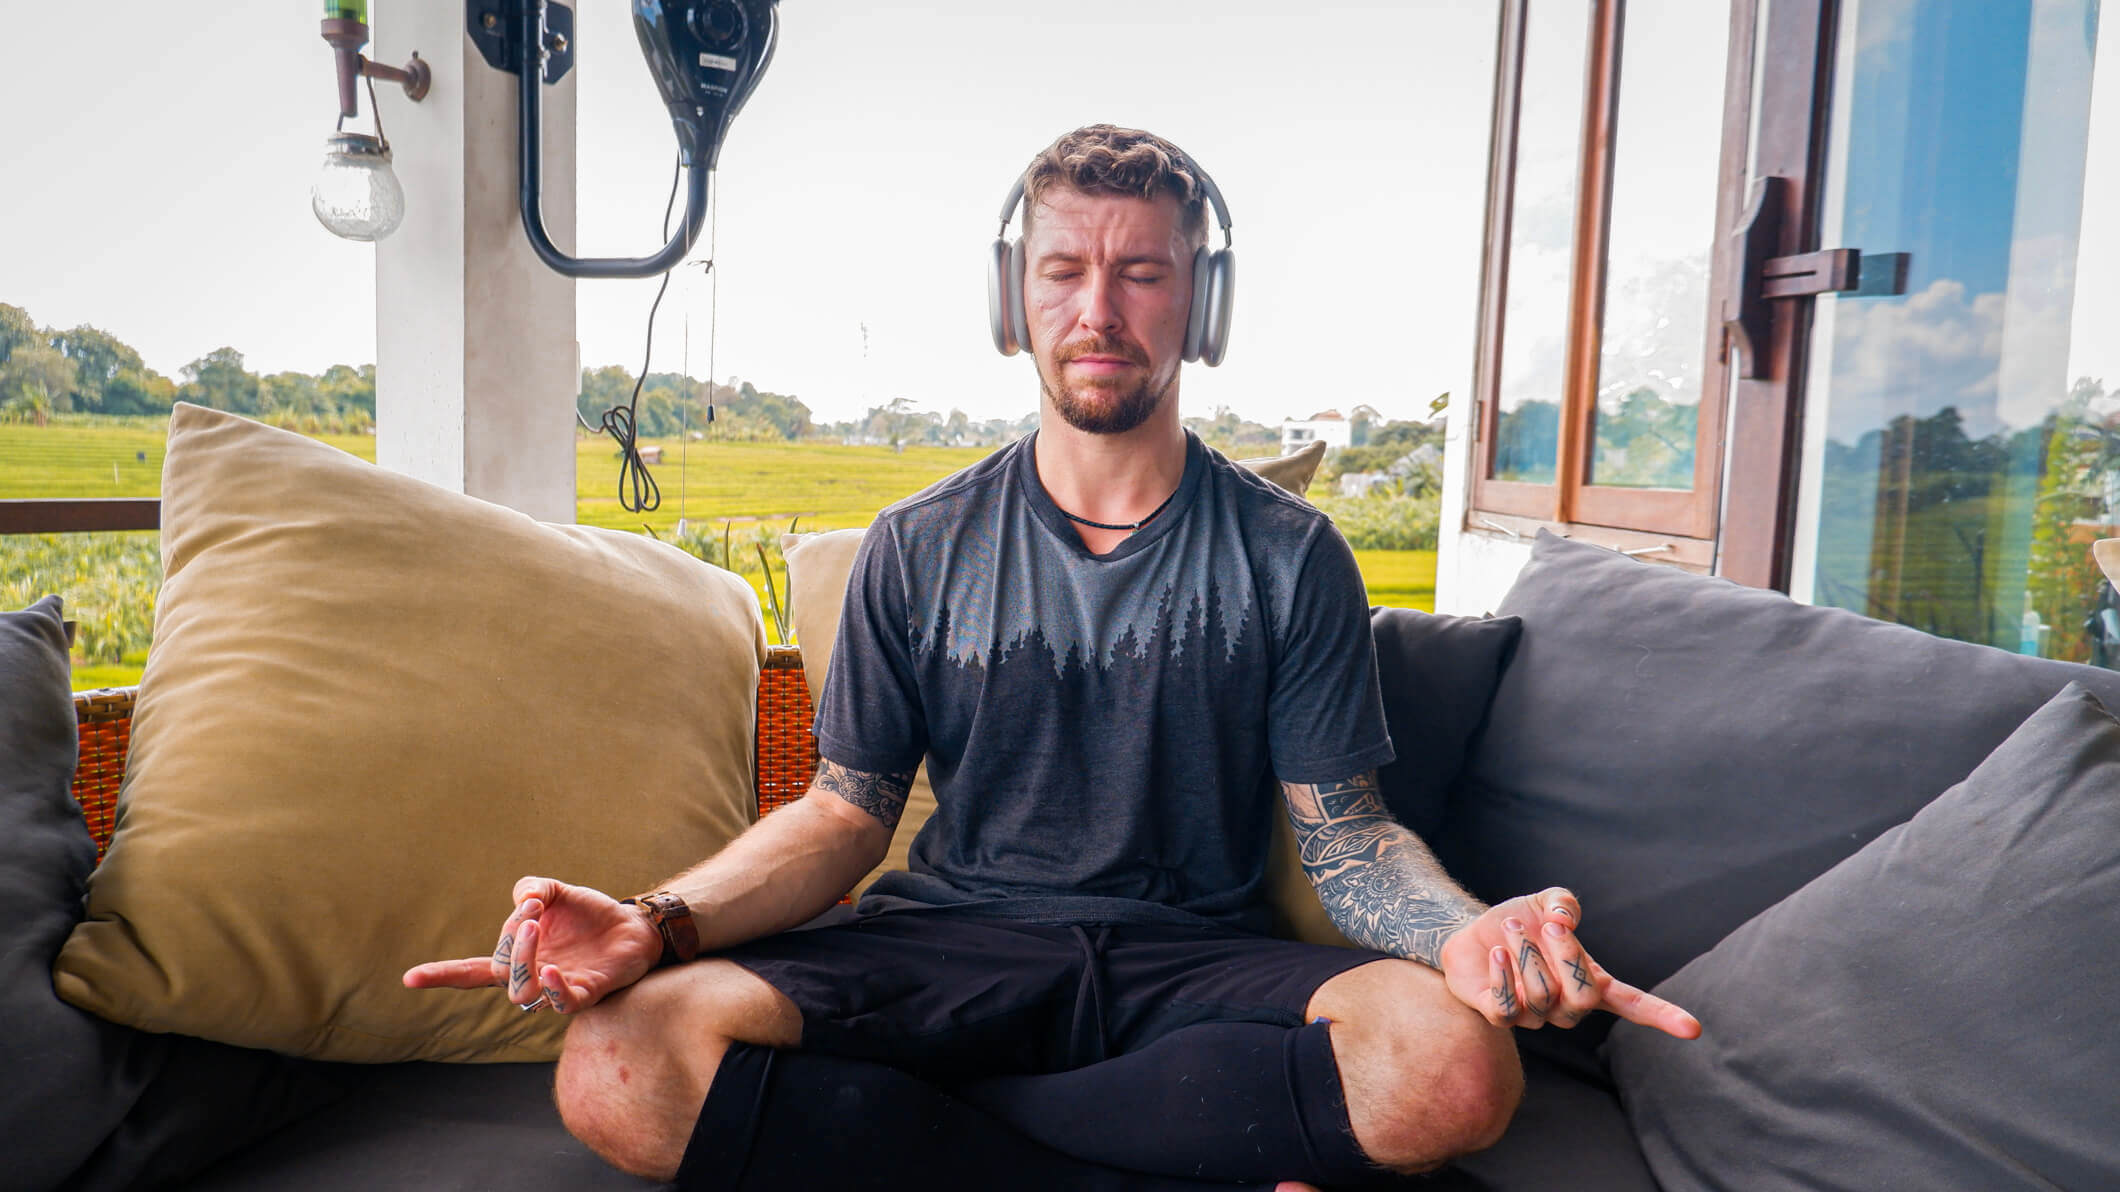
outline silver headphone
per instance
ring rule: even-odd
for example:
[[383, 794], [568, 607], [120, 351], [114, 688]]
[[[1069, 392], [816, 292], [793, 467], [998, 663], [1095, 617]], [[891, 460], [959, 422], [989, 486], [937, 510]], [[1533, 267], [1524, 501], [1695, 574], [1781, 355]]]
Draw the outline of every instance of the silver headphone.
[[[1232, 223], [1218, 188], [1205, 171], [1189, 160], [1185, 163], [1201, 182], [1225, 238], [1224, 249], [1212, 251], [1203, 243], [1193, 257], [1193, 291], [1182, 358], [1186, 362], [1200, 361], [1211, 367], [1220, 364], [1226, 352], [1232, 313], [1235, 270]], [[988, 270], [990, 328], [996, 348], [1005, 356], [1030, 346], [1024, 297], [1025, 251], [1021, 238], [1008, 239], [1006, 229], [1025, 193], [1025, 183], [1020, 177], [1009, 193], [1000, 214], [1000, 228], [992, 245]]]

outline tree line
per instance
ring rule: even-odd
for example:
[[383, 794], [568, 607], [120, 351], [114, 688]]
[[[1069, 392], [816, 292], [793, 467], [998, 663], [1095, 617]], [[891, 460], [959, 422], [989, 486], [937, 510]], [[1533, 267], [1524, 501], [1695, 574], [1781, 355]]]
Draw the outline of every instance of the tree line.
[[[0, 303], [0, 420], [46, 425], [55, 415], [166, 416], [177, 400], [224, 410], [306, 433], [372, 433], [376, 408], [376, 366], [335, 364], [317, 375], [289, 370], [264, 375], [250, 370], [241, 351], [225, 345], [187, 363], [174, 380], [147, 366], [137, 350], [108, 332], [86, 324], [69, 329], [38, 326], [24, 308]], [[725, 441], [803, 441], [861, 445], [991, 447], [1017, 440], [1037, 428], [1036, 409], [1016, 418], [975, 419], [961, 410], [922, 410], [912, 398], [895, 397], [854, 418], [823, 423], [798, 396], [761, 389], [736, 377], [724, 385], [673, 372], [650, 372], [640, 383], [635, 418], [637, 434], [645, 440], [689, 435]], [[1221, 408], [1214, 415], [1183, 420], [1210, 445], [1233, 457], [1272, 455], [1280, 450], [1281, 430]], [[1425, 423], [1387, 421], [1363, 405], [1351, 415], [1354, 445], [1348, 464], [1402, 453], [1434, 433]], [[610, 365], [581, 371], [576, 409], [586, 427], [599, 428], [608, 410], [633, 405], [637, 377], [621, 365]]]
[[176, 400], [226, 410], [309, 433], [363, 433], [373, 430], [375, 411], [375, 366], [337, 364], [315, 375], [290, 370], [261, 376], [246, 368], [242, 353], [232, 347], [220, 347], [185, 365], [176, 381], [147, 366], [136, 349], [104, 330], [86, 324], [66, 330], [38, 326], [25, 309], [0, 302], [0, 419], [43, 426], [58, 414], [78, 413], [113, 416], [167, 416]]

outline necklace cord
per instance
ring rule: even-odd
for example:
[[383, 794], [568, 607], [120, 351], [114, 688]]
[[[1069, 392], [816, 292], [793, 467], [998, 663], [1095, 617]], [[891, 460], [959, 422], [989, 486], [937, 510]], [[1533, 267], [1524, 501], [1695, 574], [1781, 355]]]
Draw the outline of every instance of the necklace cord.
[[1074, 514], [1054, 503], [1054, 507], [1061, 512], [1063, 516], [1076, 523], [1104, 530], [1136, 532], [1160, 515], [1176, 497], [1178, 489], [1173, 489], [1172, 493], [1165, 498], [1155, 509], [1137, 522], [1130, 524], [1112, 524], [1097, 522]]

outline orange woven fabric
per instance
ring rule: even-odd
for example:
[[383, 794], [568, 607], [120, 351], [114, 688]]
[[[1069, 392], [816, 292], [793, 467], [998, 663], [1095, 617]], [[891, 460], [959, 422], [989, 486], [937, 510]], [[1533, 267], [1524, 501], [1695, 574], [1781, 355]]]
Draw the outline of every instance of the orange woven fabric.
[[771, 646], [761, 674], [757, 702], [757, 809], [760, 817], [803, 796], [815, 774], [817, 755], [812, 731], [813, 711], [798, 646]]
[[130, 740], [131, 718], [136, 688], [76, 692], [75, 701], [79, 734], [79, 760], [71, 789], [96, 844], [98, 864], [106, 853], [114, 830], [115, 809]]

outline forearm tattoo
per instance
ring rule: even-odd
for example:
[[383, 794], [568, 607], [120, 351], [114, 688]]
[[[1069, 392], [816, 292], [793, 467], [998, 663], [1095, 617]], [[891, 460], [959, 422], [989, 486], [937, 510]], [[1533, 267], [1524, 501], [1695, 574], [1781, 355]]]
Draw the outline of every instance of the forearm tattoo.
[[1455, 884], [1419, 837], [1392, 820], [1381, 799], [1373, 770], [1342, 782], [1319, 784], [1282, 783], [1302, 864], [1334, 924], [1355, 943], [1439, 967], [1442, 944], [1453, 932], [1477, 918], [1485, 909]]
[[894, 831], [903, 813], [915, 771], [892, 774], [876, 774], [853, 770], [826, 760], [821, 760], [811, 788], [828, 791], [875, 817], [888, 831]]

